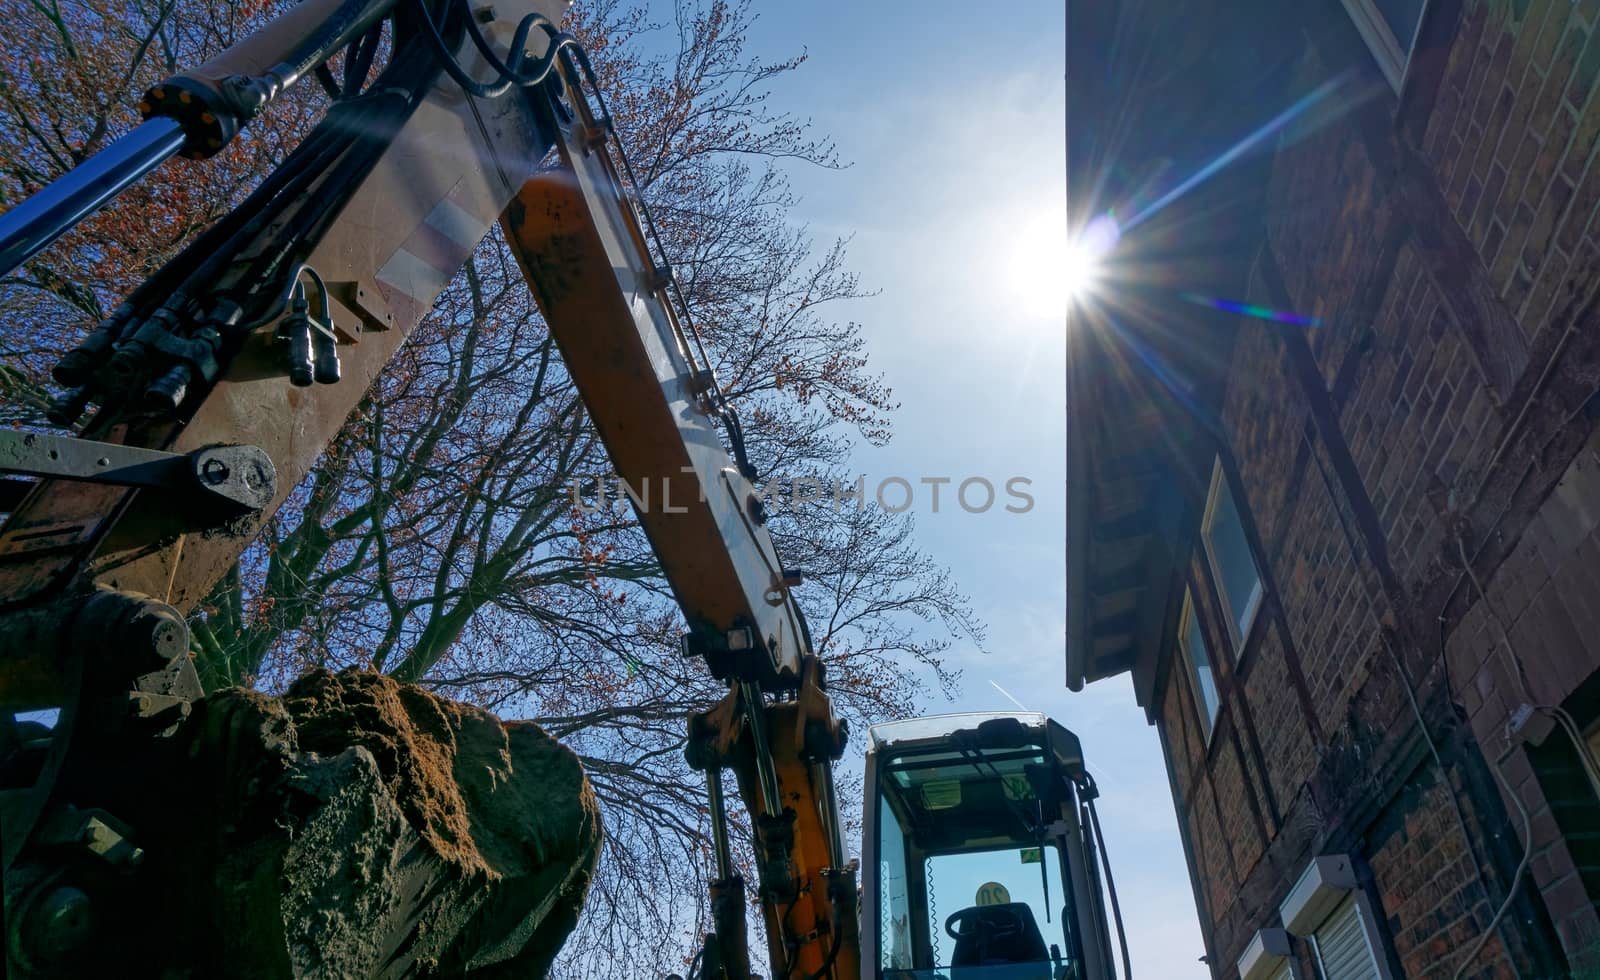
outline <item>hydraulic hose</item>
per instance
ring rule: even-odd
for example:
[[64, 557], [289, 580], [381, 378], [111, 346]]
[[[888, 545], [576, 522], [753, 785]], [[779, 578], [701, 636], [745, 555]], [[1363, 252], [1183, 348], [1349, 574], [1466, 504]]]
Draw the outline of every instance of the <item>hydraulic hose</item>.
[[175, 154], [201, 159], [217, 153], [236, 136], [241, 126], [290, 86], [334, 55], [338, 50], [378, 26], [398, 0], [305, 0], [202, 66], [174, 76], [147, 91], [138, 106], [146, 121], [0, 217], [0, 277], [5, 277]]
[[284, 91], [343, 48], [362, 37], [386, 18], [398, 0], [304, 0], [207, 63], [172, 77], [147, 91], [138, 108], [147, 118], [165, 115], [183, 124], [187, 139], [183, 153], [192, 158], [210, 157], [232, 140], [242, 126]]
[[1090, 815], [1092, 828], [1105, 874], [1106, 886], [1118, 935], [1123, 971], [1123, 980], [1131, 980], [1132, 976], [1130, 956], [1109, 858], [1093, 798], [1088, 798], [1088, 810]]

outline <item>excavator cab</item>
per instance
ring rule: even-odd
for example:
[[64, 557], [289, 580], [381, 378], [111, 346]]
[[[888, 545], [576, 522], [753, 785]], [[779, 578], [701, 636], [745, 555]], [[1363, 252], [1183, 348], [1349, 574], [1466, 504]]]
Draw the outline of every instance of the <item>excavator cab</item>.
[[865, 810], [862, 924], [862, 980], [1113, 980], [1109, 936], [1092, 836], [1094, 786], [1075, 735], [1041, 713], [943, 715], [883, 724], [870, 729], [865, 774], [869, 795]]

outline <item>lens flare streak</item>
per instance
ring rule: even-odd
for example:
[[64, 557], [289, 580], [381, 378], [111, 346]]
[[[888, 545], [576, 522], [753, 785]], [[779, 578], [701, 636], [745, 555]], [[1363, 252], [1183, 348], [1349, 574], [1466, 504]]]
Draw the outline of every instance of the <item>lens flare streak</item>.
[[1281, 130], [1290, 123], [1333, 95], [1344, 85], [1344, 78], [1336, 78], [1324, 83], [1244, 137], [1217, 157], [1122, 224], [1123, 232], [1131, 230], [1201, 184]]
[[1192, 293], [1181, 293], [1181, 298], [1189, 302], [1223, 311], [1263, 320], [1294, 325], [1312, 327], [1319, 327], [1323, 324], [1319, 318], [1213, 297]]

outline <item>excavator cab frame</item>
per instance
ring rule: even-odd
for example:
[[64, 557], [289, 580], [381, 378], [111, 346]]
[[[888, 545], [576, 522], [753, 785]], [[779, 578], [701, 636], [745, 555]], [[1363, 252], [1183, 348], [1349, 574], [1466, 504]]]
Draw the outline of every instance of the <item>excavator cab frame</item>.
[[865, 772], [867, 792], [863, 829], [862, 980], [1107, 980], [1114, 976], [1093, 833], [1092, 801], [1096, 793], [1076, 735], [1040, 713], [937, 715], [879, 725], [870, 730]]

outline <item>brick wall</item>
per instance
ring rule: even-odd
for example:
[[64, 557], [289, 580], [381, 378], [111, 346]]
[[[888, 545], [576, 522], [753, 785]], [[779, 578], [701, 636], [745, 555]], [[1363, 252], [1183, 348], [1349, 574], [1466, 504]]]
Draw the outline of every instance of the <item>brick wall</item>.
[[1261, 733], [1263, 755], [1270, 791], [1280, 809], [1287, 809], [1316, 763], [1317, 750], [1310, 721], [1298, 704], [1284, 648], [1275, 623], [1263, 628], [1264, 640], [1247, 676], [1244, 693], [1248, 709]]
[[1422, 144], [1457, 220], [1468, 232], [1530, 344], [1549, 323], [1556, 297], [1580, 275], [1597, 269], [1595, 242], [1589, 232], [1600, 197], [1600, 168], [1594, 167], [1594, 150], [1600, 130], [1600, 101], [1593, 97], [1600, 74], [1600, 40], [1593, 39], [1600, 24], [1600, 4], [1589, 0], [1579, 3], [1469, 4]]
[[[1451, 815], [1450, 788], [1431, 775], [1425, 777], [1392, 813], [1393, 827], [1381, 843], [1374, 847], [1369, 860], [1378, 881], [1386, 885], [1380, 890], [1381, 902], [1393, 942], [1407, 977], [1450, 977], [1454, 972], [1452, 953], [1457, 955], [1478, 937], [1487, 909], [1483, 890], [1476, 885], [1477, 868], [1466, 836]], [[1503, 961], [1506, 953], [1496, 938], [1481, 958], [1486, 962]]]
[[[1532, 820], [1531, 857], [1508, 914], [1466, 975], [1535, 977], [1600, 969], [1600, 920], [1519, 737], [1507, 741], [1507, 722], [1522, 703], [1560, 705], [1600, 669], [1600, 445], [1591, 410], [1600, 380], [1600, 322], [1590, 304], [1600, 277], [1600, 162], [1600, 0], [1435, 3], [1452, 21], [1424, 26], [1442, 46], [1428, 98], [1367, 100], [1282, 141], [1265, 192], [1264, 241], [1246, 300], [1322, 318], [1314, 330], [1240, 321], [1216, 429], [1269, 593], [1254, 628], [1238, 650], [1223, 630], [1197, 541], [1188, 573], [1217, 666], [1223, 706], [1209, 746], [1200, 732], [1190, 680], [1174, 655], [1157, 705], [1210, 928], [1215, 974], [1224, 978], [1256, 929], [1276, 925], [1277, 906], [1311, 856], [1338, 851], [1359, 855], [1370, 881], [1392, 971], [1410, 977], [1450, 976], [1506, 896], [1524, 847], [1518, 804]], [[1342, 31], [1310, 30], [1296, 72], [1305, 88], [1354, 66], [1369, 83], [1377, 73], [1346, 21]], [[1463, 553], [1489, 594], [1485, 603], [1464, 570]], [[1499, 641], [1502, 622], [1521, 669]]]

